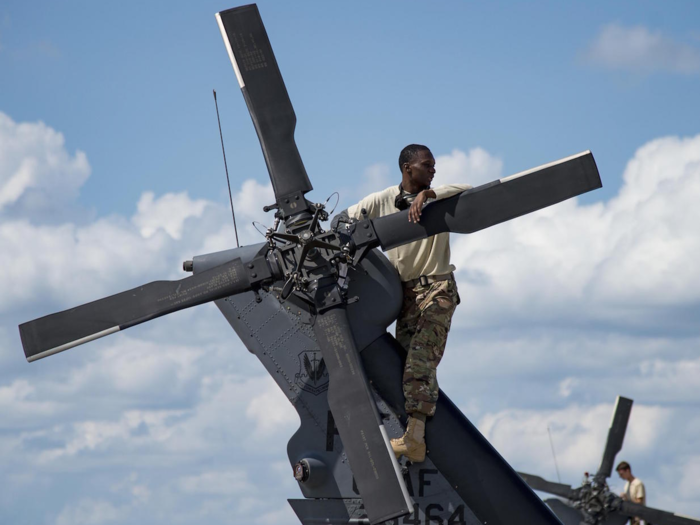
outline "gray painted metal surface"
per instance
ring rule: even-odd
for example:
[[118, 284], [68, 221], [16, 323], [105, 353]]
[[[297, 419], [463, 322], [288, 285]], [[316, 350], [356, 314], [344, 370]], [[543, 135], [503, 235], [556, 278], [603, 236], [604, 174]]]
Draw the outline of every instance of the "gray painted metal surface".
[[[283, 302], [274, 287], [271, 291], [250, 292], [219, 300], [216, 304], [251, 353], [255, 354], [297, 411], [300, 418], [300, 426], [288, 442], [287, 453], [292, 467], [304, 459], [310, 466], [307, 479], [298, 485], [306, 500], [289, 500], [291, 505], [303, 523], [357, 524], [366, 522], [366, 514], [327, 401], [328, 374], [313, 332], [314, 317], [301, 301], [294, 300], [294, 295]], [[386, 329], [398, 316], [402, 299], [402, 288], [396, 272], [382, 253], [375, 249], [362, 262], [360, 268], [349, 272], [349, 297], [372, 297], [371, 301], [356, 300], [348, 305], [348, 315], [367, 369], [367, 352], [372, 352], [388, 336]], [[386, 522], [413, 525], [432, 523], [455, 525], [481, 523], [453, 486], [429, 457], [424, 463], [414, 465], [401, 462], [404, 479], [414, 503], [414, 514]], [[256, 254], [263, 244], [194, 257], [194, 272], [199, 272], [240, 257], [244, 264]], [[401, 410], [391, 409], [375, 391], [375, 401], [389, 437], [398, 437], [404, 432], [397, 415]], [[401, 373], [401, 363], [387, 362], [393, 376]], [[369, 380], [380, 380], [375, 372], [368, 370]], [[459, 456], [459, 446], [449, 446]], [[445, 408], [443, 417], [451, 417]]]

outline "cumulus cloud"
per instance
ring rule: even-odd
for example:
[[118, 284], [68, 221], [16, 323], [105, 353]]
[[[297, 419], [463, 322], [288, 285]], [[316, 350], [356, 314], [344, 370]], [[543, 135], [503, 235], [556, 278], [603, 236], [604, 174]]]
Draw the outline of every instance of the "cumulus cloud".
[[467, 153], [455, 148], [450, 154], [440, 155], [436, 158], [436, 180], [438, 184], [466, 183], [476, 186], [501, 178], [503, 164], [502, 160], [494, 156], [481, 147], [471, 148]]
[[93, 500], [85, 499], [74, 505], [69, 505], [57, 516], [56, 525], [99, 525], [116, 522], [122, 518], [122, 513], [112, 503], [102, 500], [95, 501]]
[[[601, 461], [613, 409], [613, 404], [602, 404], [594, 406], [579, 406], [574, 404], [560, 410], [507, 410], [486, 415], [480, 421], [479, 428], [494, 446], [511, 461], [519, 464], [529, 472], [554, 464], [548, 434], [551, 433], [559, 466], [568, 478], [581, 476], [585, 471], [595, 473]], [[629, 456], [637, 456], [650, 453], [659, 445], [659, 439], [671, 416], [670, 411], [657, 407], [635, 405], [624, 444], [624, 452]], [[553, 470], [548, 467], [546, 475]]]
[[625, 169], [623, 187], [618, 196], [606, 203], [581, 205], [574, 199], [469, 236], [454, 236], [453, 259], [461, 273], [460, 288], [468, 299], [460, 309], [462, 320], [474, 326], [496, 322], [506, 313], [512, 318], [547, 324], [564, 318], [577, 325], [595, 322], [631, 329], [660, 330], [693, 329], [692, 311], [700, 304], [700, 267], [693, 262], [700, 256], [700, 242], [696, 226], [700, 220], [700, 211], [695, 202], [700, 192], [700, 136], [686, 138], [670, 137], [654, 140], [640, 148]]
[[[284, 395], [241, 344], [212, 305], [187, 310], [29, 366], [23, 362], [14, 319], [19, 308], [35, 317], [161, 278], [183, 278], [179, 263], [186, 257], [233, 247], [234, 239], [229, 207], [193, 198], [186, 194], [143, 194], [132, 217], [110, 216], [79, 224], [59, 220], [50, 224], [14, 212], [30, 193], [42, 194], [53, 183], [40, 177], [5, 208], [14, 214], [0, 217], [0, 243], [12, 255], [0, 277], [0, 410], [5, 416], [0, 424], [1, 506], [11, 511], [32, 505], [30, 488], [55, 493], [60, 486], [61, 498], [48, 503], [43, 515], [57, 523], [226, 523], [231, 516], [257, 524], [297, 522], [283, 499], [300, 495], [290, 474], [284, 444], [298, 426], [298, 418]], [[700, 138], [668, 138], [652, 141], [639, 149], [625, 170], [623, 188], [612, 201], [584, 206], [574, 200], [471, 236], [456, 237], [453, 246], [462, 298], [440, 375], [441, 383], [509, 460], [519, 467], [552, 478], [542, 466], [552, 465], [545, 427], [550, 426], [566, 482], [575, 482], [583, 470], [597, 468], [615, 394], [623, 393], [637, 400], [623, 454], [641, 468], [657, 506], [694, 513], [697, 497], [698, 442], [700, 420], [694, 415], [699, 363], [695, 352], [699, 337], [691, 314], [698, 302], [697, 243], [693, 228], [700, 218], [692, 206], [698, 191]], [[437, 157], [440, 182], [466, 181], [475, 185], [502, 177], [502, 161], [479, 147]], [[260, 204], [274, 201], [270, 185], [247, 180], [234, 196], [242, 244], [263, 240], [249, 221], [269, 221]], [[385, 188], [389, 167], [369, 166], [364, 180]], [[58, 147], [68, 166], [78, 160]]]
[[192, 200], [186, 192], [176, 194], [168, 193], [155, 200], [153, 192], [144, 192], [137, 205], [137, 213], [132, 217], [132, 221], [139, 229], [142, 236], [148, 238], [161, 228], [176, 240], [181, 238], [185, 220], [192, 217], [200, 218], [209, 202], [202, 200]]
[[276, 436], [281, 429], [285, 429], [290, 435], [299, 424], [299, 418], [295, 411], [290, 410], [290, 402], [271, 378], [266, 378], [258, 387], [259, 394], [252, 398], [246, 410], [246, 416], [255, 422], [253, 433], [259, 438], [268, 438]]
[[585, 59], [591, 63], [610, 69], [644, 73], [645, 74], [663, 71], [686, 74], [692, 74], [700, 72], [700, 47], [676, 41], [658, 31], [653, 31], [644, 26], [626, 27], [616, 24], [610, 24], [603, 27], [600, 32], [590, 44], [584, 54]]
[[11, 213], [15, 218], [18, 214], [35, 216], [48, 211], [60, 211], [77, 196], [79, 189], [92, 172], [86, 154], [79, 150], [72, 155], [66, 151], [64, 136], [42, 122], [30, 123], [16, 123], [7, 115], [0, 111], [0, 213]]
[[206, 472], [193, 476], [184, 476], [177, 481], [180, 488], [184, 493], [201, 494], [211, 494], [229, 496], [235, 496], [242, 492], [247, 492], [250, 487], [250, 482], [245, 471], [234, 470], [220, 472], [216, 471], [210, 472]]
[[376, 163], [365, 168], [359, 185], [355, 189], [355, 196], [358, 200], [369, 194], [385, 189], [393, 184], [397, 185], [400, 179], [398, 169], [393, 172], [396, 176], [392, 177], [392, 171], [389, 166], [383, 163]]

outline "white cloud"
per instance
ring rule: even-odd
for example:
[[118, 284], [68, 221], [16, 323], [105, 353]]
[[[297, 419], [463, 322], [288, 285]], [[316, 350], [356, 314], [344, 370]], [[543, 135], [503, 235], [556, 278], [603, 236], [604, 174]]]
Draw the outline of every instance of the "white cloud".
[[471, 149], [466, 153], [458, 149], [453, 149], [450, 154], [440, 155], [436, 158], [436, 176], [434, 181], [437, 185], [459, 183], [465, 183], [477, 186], [498, 179], [502, 176], [503, 161], [492, 155], [482, 148], [477, 147]]
[[211, 204], [204, 200], [191, 200], [186, 192], [176, 194], [168, 193], [155, 200], [153, 192], [145, 192], [141, 196], [137, 206], [137, 213], [132, 217], [132, 221], [140, 230], [142, 236], [147, 238], [152, 236], [157, 230], [162, 228], [174, 239], [181, 239], [184, 221], [192, 217], [201, 218], [206, 206]]
[[[285, 443], [297, 427], [298, 418], [285, 396], [241, 344], [212, 305], [188, 310], [30, 366], [22, 361], [13, 317], [19, 307], [37, 316], [158, 279], [184, 277], [179, 264], [185, 258], [234, 246], [229, 207], [179, 195], [144, 194], [133, 217], [107, 216], [85, 224], [39, 224], [31, 218], [0, 219], [0, 245], [10, 254], [0, 278], [0, 356], [0, 411], [6, 416], [0, 424], [0, 478], [8, 488], [0, 504], [11, 501], [15, 510], [27, 501], [27, 485], [44, 491], [63, 486], [61, 505], [45, 511], [59, 523], [225, 523], [233, 513], [238, 518], [263, 524], [297, 521], [282, 499], [299, 496], [285, 453]], [[698, 301], [696, 212], [700, 137], [659, 139], [640, 148], [625, 170], [625, 186], [611, 202], [583, 206], [571, 201], [472, 236], [457, 238], [453, 244], [462, 300], [439, 378], [457, 404], [480, 416], [480, 426], [502, 452], [519, 467], [552, 477], [542, 466], [553, 465], [545, 428], [550, 426], [567, 482], [576, 482], [583, 469], [596, 469], [617, 391], [637, 399], [623, 455], [638, 465], [661, 507], [691, 512], [697, 498], [697, 452], [700, 421], [694, 413], [699, 369], [697, 326], [683, 318]], [[479, 148], [437, 157], [440, 182], [466, 181], [476, 185], [502, 176], [501, 160]], [[271, 186], [247, 180], [234, 197], [242, 244], [263, 240], [246, 222], [254, 219], [271, 224], [271, 215], [261, 212], [262, 203], [273, 203]], [[687, 331], [683, 338], [673, 331], [652, 337], [640, 330], [618, 331], [630, 325], [663, 328], [669, 316]], [[390, 168], [368, 167], [367, 180], [381, 183]], [[32, 192], [45, 192], [41, 178], [38, 186], [26, 189], [14, 206]], [[553, 321], [539, 332], [530, 327]]]
[[700, 72], [700, 48], [676, 41], [658, 31], [653, 31], [643, 26], [627, 27], [616, 24], [605, 25], [583, 55], [591, 63], [611, 69], [645, 73], [665, 71], [688, 74]]
[[[547, 428], [550, 430], [558, 464], [565, 480], [575, 486], [584, 472], [595, 473], [600, 463], [605, 446], [613, 408], [613, 404], [603, 404], [590, 407], [572, 405], [560, 410], [521, 410], [513, 409], [486, 415], [480, 420], [479, 428], [500, 453], [518, 468], [530, 473], [552, 478], [554, 464]], [[622, 452], [628, 456], [639, 456], [652, 453], [660, 445], [660, 438], [664, 433], [664, 427], [670, 420], [673, 411], [636, 404], [633, 408]]]
[[48, 210], [60, 210], [76, 197], [79, 189], [89, 176], [91, 170], [85, 153], [79, 150], [72, 156], [65, 150], [65, 140], [62, 134], [54, 130], [42, 122], [32, 123], [16, 123], [7, 115], [0, 111], [0, 212], [11, 210], [14, 216], [31, 214], [36, 215]]
[[692, 138], [670, 137], [654, 140], [640, 148], [625, 169], [623, 186], [618, 196], [607, 203], [581, 205], [574, 199], [469, 236], [453, 236], [453, 261], [460, 272], [460, 290], [465, 300], [458, 311], [462, 321], [475, 326], [496, 322], [503, 316], [546, 323], [565, 318], [577, 324], [595, 322], [630, 328], [661, 329], [692, 328], [691, 317], [679, 315], [678, 309], [690, 312], [700, 301], [700, 266], [694, 263], [700, 258], [700, 241], [696, 226], [700, 221], [700, 208], [695, 204], [700, 191], [700, 135]]
[[56, 525], [99, 525], [116, 522], [120, 520], [122, 516], [118, 508], [108, 501], [100, 500], [96, 501], [87, 499], [83, 499], [78, 503], [74, 505], [68, 504], [57, 518]]
[[278, 435], [283, 428], [290, 436], [299, 424], [299, 418], [294, 410], [290, 410], [291, 406], [287, 398], [280, 390], [276, 383], [270, 378], [265, 378], [257, 388], [261, 393], [252, 398], [246, 410], [246, 416], [255, 422], [253, 433], [260, 438], [269, 438]]
[[[401, 179], [398, 168], [392, 171], [389, 166], [383, 163], [376, 163], [365, 168], [359, 184], [354, 189], [355, 191], [354, 196], [359, 200], [372, 193], [380, 191], [392, 185], [398, 185]], [[392, 178], [392, 172], [394, 175]]]
[[18, 425], [22, 425], [29, 418], [38, 418], [47, 417], [61, 409], [60, 404], [53, 400], [43, 398], [36, 395], [36, 387], [30, 383], [25, 379], [17, 379], [7, 386], [0, 386], [0, 411], [3, 415], [2, 427], [7, 428]]
[[180, 489], [185, 493], [198, 494], [210, 494], [224, 496], [233, 496], [238, 495], [242, 492], [247, 492], [250, 487], [250, 482], [245, 471], [237, 470], [230, 470], [226, 471], [214, 471], [206, 472], [193, 476], [187, 476], [180, 478], [177, 482]]
[[67, 307], [142, 284], [144, 275], [155, 275], [166, 276], [173, 270], [166, 267], [168, 261], [163, 252], [168, 246], [168, 240], [160, 236], [145, 240], [133, 226], [118, 218], [105, 218], [81, 227], [69, 223], [57, 225], [37, 226], [25, 220], [0, 222], [0, 244], [13, 256], [8, 259], [6, 269], [0, 276], [0, 310], [15, 308], [20, 304], [43, 297]]

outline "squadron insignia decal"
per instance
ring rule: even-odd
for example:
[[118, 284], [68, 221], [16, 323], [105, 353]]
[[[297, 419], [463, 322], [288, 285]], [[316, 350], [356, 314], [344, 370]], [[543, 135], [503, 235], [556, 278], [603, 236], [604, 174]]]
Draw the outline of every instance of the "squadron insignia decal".
[[329, 376], [325, 363], [322, 357], [319, 358], [319, 352], [315, 351], [304, 351], [299, 354], [299, 371], [295, 376], [295, 382], [302, 390], [316, 395], [327, 390], [328, 386]]

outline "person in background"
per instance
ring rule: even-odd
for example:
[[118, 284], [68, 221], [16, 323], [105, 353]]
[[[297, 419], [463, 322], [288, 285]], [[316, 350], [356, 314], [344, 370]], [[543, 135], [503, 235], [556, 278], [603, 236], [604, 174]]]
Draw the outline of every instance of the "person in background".
[[[628, 501], [646, 506], [646, 492], [645, 487], [642, 481], [633, 475], [630, 464], [625, 461], [622, 461], [617, 465], [616, 470], [620, 478], [626, 481], [623, 491], [620, 495], [622, 499]], [[641, 518], [635, 517], [630, 520], [631, 525], [640, 525], [642, 522]]]

